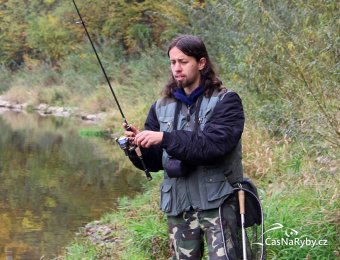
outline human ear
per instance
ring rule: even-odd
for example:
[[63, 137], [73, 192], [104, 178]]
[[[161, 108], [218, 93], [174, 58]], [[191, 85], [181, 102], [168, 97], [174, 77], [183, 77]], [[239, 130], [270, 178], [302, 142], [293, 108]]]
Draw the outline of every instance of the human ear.
[[202, 57], [199, 61], [198, 64], [198, 68], [199, 70], [203, 70], [206, 64], [206, 58]]

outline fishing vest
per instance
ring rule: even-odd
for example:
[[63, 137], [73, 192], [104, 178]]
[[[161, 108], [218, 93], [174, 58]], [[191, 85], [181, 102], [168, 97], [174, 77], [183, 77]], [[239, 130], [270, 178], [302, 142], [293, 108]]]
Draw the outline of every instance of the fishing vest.
[[[193, 167], [193, 169], [186, 177], [170, 178], [165, 169], [164, 174], [164, 179], [160, 189], [161, 192], [160, 205], [161, 210], [170, 216], [176, 216], [184, 211], [192, 209], [199, 210], [205, 210], [218, 208], [223, 201], [228, 195], [233, 193], [233, 187], [230, 185], [243, 180], [241, 139], [236, 147], [223, 158], [210, 165], [200, 165]], [[160, 127], [160, 131], [165, 132], [171, 132], [173, 129], [177, 101], [173, 98], [161, 98], [156, 103], [156, 113]], [[222, 91], [215, 91], [211, 97], [207, 97], [203, 96], [199, 110], [198, 119], [198, 131], [203, 131], [207, 121], [211, 116], [216, 105], [230, 90], [223, 89]], [[193, 131], [195, 124], [195, 116], [191, 116], [188, 122], [187, 117], [188, 109], [184, 104], [178, 114], [177, 130], [182, 130]], [[164, 170], [170, 157], [163, 148], [162, 161]]]

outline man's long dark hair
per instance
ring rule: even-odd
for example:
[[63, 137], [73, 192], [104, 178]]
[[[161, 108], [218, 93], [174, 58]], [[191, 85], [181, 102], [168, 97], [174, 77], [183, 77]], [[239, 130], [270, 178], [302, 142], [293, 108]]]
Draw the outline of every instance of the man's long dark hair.
[[[180, 35], [173, 40], [170, 44], [168, 48], [168, 56], [171, 49], [175, 47], [182, 51], [185, 55], [190, 56], [195, 58], [198, 63], [201, 58], [205, 58], [206, 62], [205, 67], [200, 71], [201, 77], [201, 84], [204, 87], [206, 96], [210, 96], [215, 89], [221, 89], [222, 83], [217, 77], [215, 73], [214, 69], [207, 52], [205, 45], [201, 39], [195, 36], [191, 35]], [[168, 82], [163, 91], [163, 95], [167, 97], [172, 97], [172, 94], [175, 89], [179, 87], [173, 75], [172, 75]]]

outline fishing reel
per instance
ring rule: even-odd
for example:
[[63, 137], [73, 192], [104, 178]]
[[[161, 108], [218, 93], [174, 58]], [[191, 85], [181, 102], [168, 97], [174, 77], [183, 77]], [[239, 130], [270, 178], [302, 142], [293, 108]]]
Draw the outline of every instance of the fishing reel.
[[116, 142], [119, 146], [125, 153], [126, 156], [128, 156], [130, 151], [135, 151], [141, 163], [143, 169], [145, 173], [147, 178], [149, 181], [152, 180], [152, 177], [144, 162], [143, 157], [141, 151], [139, 147], [130, 142], [129, 138], [125, 136], [121, 136], [121, 137], [115, 139]]
[[122, 136], [118, 138], [115, 138], [116, 143], [118, 144], [120, 148], [124, 151], [127, 156], [128, 154], [128, 153], [136, 149], [136, 145], [132, 144], [129, 139], [129, 138], [125, 136]]

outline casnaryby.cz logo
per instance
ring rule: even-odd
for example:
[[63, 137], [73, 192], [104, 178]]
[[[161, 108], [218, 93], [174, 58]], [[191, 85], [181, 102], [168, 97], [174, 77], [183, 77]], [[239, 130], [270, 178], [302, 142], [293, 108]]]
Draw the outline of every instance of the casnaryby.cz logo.
[[[305, 247], [309, 247], [313, 248], [317, 246], [327, 246], [329, 242], [325, 239], [314, 239], [307, 235], [302, 234], [300, 235], [298, 231], [294, 229], [288, 227], [284, 227], [281, 223], [275, 223], [268, 227], [267, 232], [264, 232], [265, 239], [264, 241], [266, 246], [288, 246]], [[277, 237], [279, 233], [281, 237]], [[262, 245], [262, 243], [256, 243]]]

